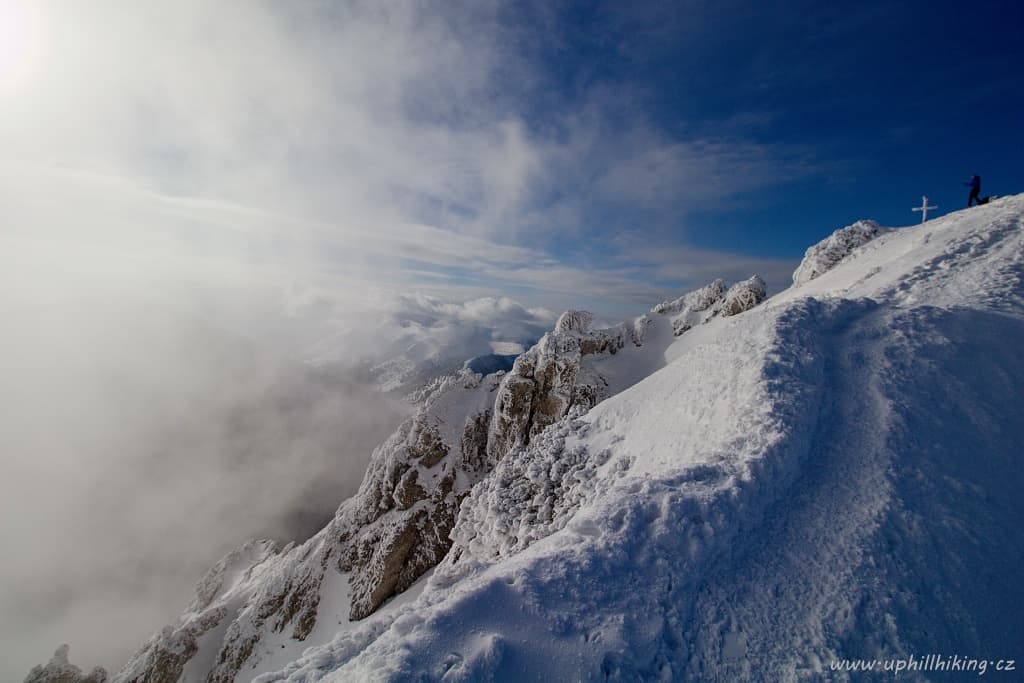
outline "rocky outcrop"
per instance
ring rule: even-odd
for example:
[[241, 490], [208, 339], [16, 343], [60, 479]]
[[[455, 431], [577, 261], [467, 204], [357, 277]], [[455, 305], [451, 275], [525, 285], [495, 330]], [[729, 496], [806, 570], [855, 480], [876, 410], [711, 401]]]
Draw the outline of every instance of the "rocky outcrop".
[[859, 247], [875, 238], [882, 229], [877, 222], [869, 220], [860, 220], [850, 226], [837, 230], [824, 240], [808, 248], [799, 266], [794, 272], [792, 277], [794, 285], [800, 285], [813, 279], [832, 268]]
[[567, 417], [542, 433], [527, 446], [517, 450], [499, 462], [491, 475], [474, 488], [462, 507], [452, 535], [455, 544], [444, 562], [451, 564], [470, 558], [488, 561], [512, 554], [563, 527], [583, 500], [627, 471], [630, 460], [629, 456], [621, 456], [602, 476], [599, 472], [612, 456], [609, 450], [593, 454], [578, 446], [567, 446], [567, 439], [584, 435], [588, 426], [576, 418], [587, 412], [580, 405], [571, 409]]
[[69, 645], [63, 644], [57, 649], [49, 662], [45, 665], [40, 665], [33, 668], [25, 679], [24, 683], [107, 683], [107, 673], [102, 667], [95, 667], [88, 675], [84, 674], [80, 668], [70, 663], [68, 659]]
[[589, 408], [604, 398], [606, 384], [601, 376], [582, 372], [582, 358], [588, 355], [619, 352], [630, 337], [639, 346], [636, 336], [628, 336], [625, 325], [591, 332], [592, 314], [585, 311], [566, 311], [559, 319], [553, 331], [548, 333], [531, 349], [517, 358], [510, 373], [505, 377], [497, 394], [489, 430], [487, 450], [490, 461], [495, 463], [513, 448], [525, 444], [550, 425], [564, 417], [572, 406], [579, 405]]
[[755, 275], [729, 287], [724, 280], [718, 279], [699, 289], [689, 293], [673, 301], [666, 301], [654, 307], [652, 313], [671, 317], [674, 336], [679, 336], [698, 324], [703, 324], [716, 317], [727, 317], [746, 311], [761, 303], [767, 296], [765, 283], [759, 276]]
[[749, 279], [737, 283], [730, 287], [724, 296], [719, 311], [723, 317], [733, 316], [751, 309], [766, 299], [766, 285], [760, 277], [755, 275]]
[[421, 398], [421, 409], [376, 451], [364, 482], [346, 518], [346, 539], [340, 550], [338, 570], [350, 573], [351, 619], [361, 619], [375, 611], [385, 600], [404, 590], [442, 558], [451, 546], [449, 536], [460, 503], [471, 485], [491, 469], [485, 457], [487, 433], [481, 426], [488, 421], [500, 375], [482, 376], [465, 370], [439, 379]]
[[492, 410], [489, 409], [466, 420], [460, 447], [462, 455], [462, 467], [465, 472], [481, 475], [487, 472], [490, 468], [490, 463], [487, 454], [487, 446], [489, 426], [492, 418]]
[[[249, 632], [247, 640], [237, 626], [240, 606], [245, 613], [246, 601], [260, 589], [272, 592], [279, 584], [267, 580], [271, 569], [291, 550], [291, 546], [281, 550], [272, 541], [255, 541], [246, 544], [226, 555], [197, 583], [195, 599], [176, 625], [166, 627], [151, 638], [113, 678], [113, 683], [177, 683], [189, 662], [199, 649], [200, 639], [210, 631], [225, 626], [234, 618], [225, 635], [224, 642], [214, 667], [207, 678], [211, 681], [234, 680], [234, 663], [244, 661], [246, 649], [251, 652], [256, 640]], [[279, 617], [279, 612], [267, 611], [263, 620]]]
[[121, 675], [116, 680], [128, 683], [178, 683], [186, 664], [198, 652], [198, 638], [222, 621], [226, 615], [224, 609], [213, 609], [179, 627], [165, 627], [162, 632], [152, 638], [142, 652], [132, 663], [130, 675]]
[[570, 310], [563, 313], [556, 322], [554, 330], [554, 334], [563, 334], [570, 333], [585, 334], [589, 329], [593, 320], [593, 314], [587, 311]]
[[461, 500], [467, 491], [455, 491], [455, 474], [453, 472], [441, 478], [428, 497], [417, 502], [423, 503], [407, 510], [400, 516], [383, 523], [368, 525], [348, 547], [348, 552], [342, 559], [338, 569], [351, 572], [350, 582], [351, 600], [350, 617], [354, 620], [361, 619], [371, 614], [390, 597], [407, 589], [425, 572], [436, 565], [450, 549], [449, 533], [453, 527]]
[[652, 309], [653, 313], [672, 317], [673, 335], [679, 336], [697, 324], [704, 323], [717, 312], [717, 306], [722, 300], [728, 288], [724, 280], [717, 279], [707, 285], [685, 295], [673, 301], [665, 301]]

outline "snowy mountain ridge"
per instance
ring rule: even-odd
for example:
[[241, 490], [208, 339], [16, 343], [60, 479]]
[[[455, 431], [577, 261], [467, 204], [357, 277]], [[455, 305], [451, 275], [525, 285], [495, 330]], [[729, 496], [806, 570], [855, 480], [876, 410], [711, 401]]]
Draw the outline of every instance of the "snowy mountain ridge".
[[[790, 288], [763, 303], [765, 285], [755, 278], [727, 289], [721, 280], [614, 328], [592, 331], [588, 314], [570, 311], [506, 373], [484, 376], [466, 371], [439, 379], [421, 394], [419, 411], [376, 451], [363, 486], [321, 533], [300, 547], [249, 544], [212, 569], [180, 622], [153, 637], [112, 681], [233, 681], [563, 679], [594, 680], [843, 680], [828, 664], [834, 659], [962, 651], [1013, 656], [1020, 621], [1011, 608], [1024, 594], [1012, 579], [1024, 552], [1016, 526], [1024, 514], [1015, 452], [1024, 437], [1016, 385], [1024, 370], [1017, 347], [1024, 336], [1024, 253], [1021, 233], [1024, 197], [1012, 197], [911, 228], [887, 231], [862, 221], [810, 248]], [[52, 681], [41, 666], [27, 680]]]

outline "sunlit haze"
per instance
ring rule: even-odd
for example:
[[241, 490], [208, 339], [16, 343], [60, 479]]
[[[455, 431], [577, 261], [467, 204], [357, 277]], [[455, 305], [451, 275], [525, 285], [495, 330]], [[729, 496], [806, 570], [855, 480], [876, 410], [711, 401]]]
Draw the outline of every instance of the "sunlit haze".
[[30, 13], [30, 4], [22, 0], [0, 0], [0, 84], [8, 85], [25, 77], [31, 66], [31, 60], [39, 39], [36, 17]]

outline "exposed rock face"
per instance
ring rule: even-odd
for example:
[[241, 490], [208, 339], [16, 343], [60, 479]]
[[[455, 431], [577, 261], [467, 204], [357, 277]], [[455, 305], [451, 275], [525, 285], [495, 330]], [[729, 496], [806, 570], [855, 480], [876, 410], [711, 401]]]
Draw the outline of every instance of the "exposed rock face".
[[[669, 316], [675, 336], [715, 316], [734, 315], [759, 303], [765, 297], [764, 283], [757, 276], [728, 288], [721, 279], [676, 300], [658, 305], [652, 312], [608, 329], [592, 330], [592, 313], [568, 310], [536, 345], [516, 358], [511, 370], [483, 376], [468, 368], [437, 378], [411, 396], [418, 410], [375, 450], [359, 492], [340, 507], [334, 519], [310, 541], [281, 549], [268, 540], [246, 544], [217, 563], [197, 586], [196, 598], [176, 624], [154, 635], [111, 683], [172, 683], [181, 678], [219, 683], [243, 679], [262, 658], [294, 641], [305, 641], [316, 628], [326, 581], [347, 583], [349, 620], [366, 618], [391, 597], [403, 591], [447, 556], [463, 501], [479, 481], [481, 497], [502, 483], [489, 476], [500, 463], [505, 474], [520, 470], [526, 463], [504, 463], [505, 455], [530, 444], [550, 442], [548, 465], [565, 471], [566, 493], [551, 510], [537, 510], [539, 524], [557, 526], [578, 496], [577, 483], [592, 480], [592, 472], [579, 468], [559, 444], [564, 437], [545, 431], [571, 412], [581, 415], [609, 395], [609, 383], [600, 370], [628, 345], [643, 347], [653, 326]], [[192, 671], [190, 661], [200, 648], [213, 669]], [[537, 493], [525, 487], [518, 498], [528, 513]], [[103, 679], [83, 681], [72, 679], [68, 683], [103, 683]]]
[[492, 417], [492, 410], [489, 409], [468, 419], [465, 424], [461, 443], [462, 459], [462, 467], [466, 472], [483, 473], [487, 472], [489, 465], [487, 457], [487, 448], [488, 430]]
[[88, 675], [82, 673], [80, 668], [68, 662], [69, 646], [65, 644], [58, 647], [50, 661], [45, 666], [40, 665], [33, 668], [26, 678], [24, 683], [107, 683], [107, 673], [102, 667], [95, 667]]
[[460, 503], [471, 485], [491, 469], [483, 455], [486, 451], [486, 432], [480, 427], [488, 418], [500, 376], [483, 377], [465, 370], [436, 380], [422, 397], [421, 409], [376, 451], [355, 503], [343, 508], [344, 542], [340, 548], [338, 569], [350, 573], [351, 619], [360, 619], [372, 613], [387, 599], [406, 588], [441, 559], [451, 546], [449, 536]]
[[[264, 581], [275, 560], [279, 559], [277, 546], [271, 541], [253, 541], [231, 552], [210, 569], [196, 586], [196, 597], [176, 625], [165, 628], [151, 638], [112, 680], [117, 683], [177, 683], [190, 660], [199, 651], [199, 638], [236, 616], [231, 612], [239, 607], [259, 583], [265, 591], [273, 591], [277, 584], [271, 581]], [[226, 643], [214, 668], [209, 674], [209, 680], [233, 680], [233, 672], [229, 678], [225, 677], [226, 662], [238, 652], [239, 629], [228, 628], [225, 638]], [[239, 594], [235, 588], [250, 581], [252, 588]], [[254, 641], [250, 637], [247, 645], [251, 651]], [[267, 614], [264, 619], [279, 615]]]
[[198, 650], [198, 640], [204, 633], [218, 624], [226, 615], [223, 609], [215, 609], [207, 612], [180, 628], [166, 627], [159, 635], [152, 638], [145, 650], [145, 654], [136, 662], [131, 676], [117, 679], [136, 683], [176, 683], [180, 678], [185, 666]]
[[793, 285], [799, 285], [815, 278], [832, 268], [851, 253], [855, 249], [875, 238], [881, 229], [877, 222], [869, 220], [860, 220], [850, 226], [837, 230], [824, 240], [808, 248], [800, 264], [793, 274]]
[[624, 347], [628, 337], [638, 345], [637, 335], [628, 335], [625, 325], [603, 330], [589, 331], [593, 315], [584, 311], [568, 311], [559, 318], [554, 331], [548, 333], [531, 349], [517, 358], [512, 370], [504, 379], [496, 397], [489, 433], [487, 450], [490, 461], [494, 464], [513, 448], [526, 444], [547, 427], [565, 416], [572, 405], [581, 405], [588, 409], [604, 398], [606, 385], [600, 376], [584, 372], [581, 361], [583, 356], [602, 353], [614, 354]]
[[[350, 618], [354, 620], [363, 618], [374, 612], [387, 599], [404, 590], [442, 558], [450, 546], [448, 535], [453, 525], [458, 506], [465, 491], [455, 491], [456, 475], [454, 469], [446, 468], [448, 472], [437, 479], [431, 478], [427, 488], [416, 485], [409, 497], [402, 502], [409, 507], [395, 508], [360, 529], [345, 546], [338, 565], [338, 570], [350, 572], [351, 609]], [[413, 497], [418, 498], [408, 506]]]

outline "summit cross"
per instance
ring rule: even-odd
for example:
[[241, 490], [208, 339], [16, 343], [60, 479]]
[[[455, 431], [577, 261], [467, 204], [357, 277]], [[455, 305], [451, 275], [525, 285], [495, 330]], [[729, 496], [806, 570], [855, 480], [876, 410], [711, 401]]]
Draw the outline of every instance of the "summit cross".
[[912, 211], [922, 211], [922, 224], [927, 221], [928, 211], [933, 209], [937, 209], [937, 206], [929, 206], [927, 196], [922, 196], [922, 206], [920, 207], [912, 208]]

